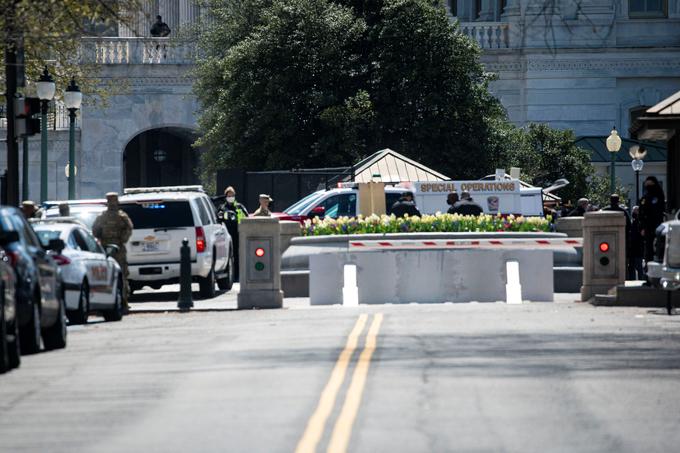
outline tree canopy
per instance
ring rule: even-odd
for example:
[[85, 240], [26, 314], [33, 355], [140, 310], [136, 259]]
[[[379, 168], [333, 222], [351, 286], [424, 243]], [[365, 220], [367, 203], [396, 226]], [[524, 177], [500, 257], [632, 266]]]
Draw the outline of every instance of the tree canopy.
[[214, 21], [206, 29], [200, 43], [203, 56], [197, 66], [195, 92], [202, 105], [199, 122], [204, 134], [199, 144], [207, 148], [205, 163], [209, 169], [229, 166], [253, 169], [272, 169], [348, 165], [378, 149], [390, 147], [456, 178], [475, 177], [490, 170], [493, 145], [489, 140], [492, 123], [503, 115], [500, 103], [488, 93], [487, 84], [490, 79], [479, 62], [479, 48], [459, 32], [439, 3], [428, 0], [390, 0], [362, 2], [343, 0], [210, 0]]
[[[4, 13], [0, 17], [0, 28], [3, 34], [0, 45], [3, 51], [17, 41], [23, 41], [26, 81], [35, 82], [46, 65], [60, 87], [65, 87], [71, 78], [75, 78], [83, 91], [92, 94], [104, 94], [106, 87], [100, 85], [95, 76], [97, 68], [94, 64], [87, 64], [79, 59], [82, 35], [94, 34], [99, 30], [109, 29], [129, 20], [131, 14], [140, 12], [140, 0], [0, 0], [0, 7]], [[4, 80], [4, 65], [0, 71]]]

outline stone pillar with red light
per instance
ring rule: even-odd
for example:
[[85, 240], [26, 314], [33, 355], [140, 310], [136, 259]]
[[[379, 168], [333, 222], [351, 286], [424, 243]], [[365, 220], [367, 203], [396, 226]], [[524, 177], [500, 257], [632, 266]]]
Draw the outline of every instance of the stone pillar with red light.
[[586, 212], [583, 222], [583, 285], [581, 289], [581, 300], [586, 301], [598, 294], [608, 294], [610, 290], [618, 285], [625, 283], [626, 267], [626, 223], [624, 213], [615, 211]]
[[239, 243], [240, 288], [238, 296], [238, 309], [265, 308], [281, 308], [283, 303], [283, 294], [281, 287], [280, 265], [281, 261], [281, 235], [279, 222], [277, 218], [267, 217], [250, 217], [242, 220], [239, 226]]

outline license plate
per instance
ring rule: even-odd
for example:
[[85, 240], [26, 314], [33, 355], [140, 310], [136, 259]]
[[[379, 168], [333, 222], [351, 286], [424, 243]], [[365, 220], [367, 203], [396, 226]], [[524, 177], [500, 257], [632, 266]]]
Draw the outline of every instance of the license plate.
[[144, 242], [142, 246], [142, 251], [145, 252], [154, 252], [159, 251], [159, 242], [157, 241], [147, 241], [149, 242]]

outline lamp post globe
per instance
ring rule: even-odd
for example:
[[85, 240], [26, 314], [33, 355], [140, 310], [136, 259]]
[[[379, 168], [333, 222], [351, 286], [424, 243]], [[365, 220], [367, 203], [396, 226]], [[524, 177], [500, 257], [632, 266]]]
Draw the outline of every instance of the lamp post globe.
[[52, 77], [49, 72], [47, 67], [45, 67], [36, 85], [36, 89], [38, 98], [42, 101], [51, 101], [54, 97], [56, 85]]
[[615, 125], [606, 141], [607, 148], [610, 153], [611, 157], [610, 184], [610, 193], [615, 193], [615, 168], [616, 156], [620, 149], [622, 144], [622, 141], [617, 131]]
[[40, 172], [41, 177], [40, 182], [40, 201], [46, 201], [47, 197], [48, 174], [47, 163], [48, 156], [47, 141], [47, 115], [50, 101], [54, 98], [56, 87], [55, 83], [46, 66], [36, 85], [38, 98], [41, 100], [41, 149]]
[[68, 198], [71, 200], [76, 198], [75, 189], [76, 178], [75, 167], [75, 127], [76, 111], [81, 107], [82, 99], [82, 94], [74, 79], [72, 79], [64, 94], [64, 103], [69, 112], [69, 161], [68, 165], [70, 177], [68, 179]]
[[647, 153], [647, 150], [640, 146], [636, 145], [631, 147], [629, 153], [632, 159], [631, 164], [632, 168], [635, 172], [636, 188], [636, 204], [639, 203], [639, 174], [642, 170], [644, 166], [644, 162], [643, 160]]
[[66, 89], [64, 96], [64, 102], [67, 109], [72, 110], [76, 110], [81, 107], [82, 99], [82, 93], [76, 83], [74, 79], [72, 79], [69, 85]]

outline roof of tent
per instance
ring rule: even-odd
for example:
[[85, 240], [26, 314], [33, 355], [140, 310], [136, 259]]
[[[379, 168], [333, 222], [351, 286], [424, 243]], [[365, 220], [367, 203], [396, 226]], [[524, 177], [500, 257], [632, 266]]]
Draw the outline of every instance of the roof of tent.
[[446, 176], [398, 153], [390, 149], [385, 149], [375, 153], [354, 166], [354, 182], [369, 182], [373, 180], [374, 175], [380, 175], [379, 181], [389, 183], [395, 183], [413, 181], [442, 181], [451, 179]]

